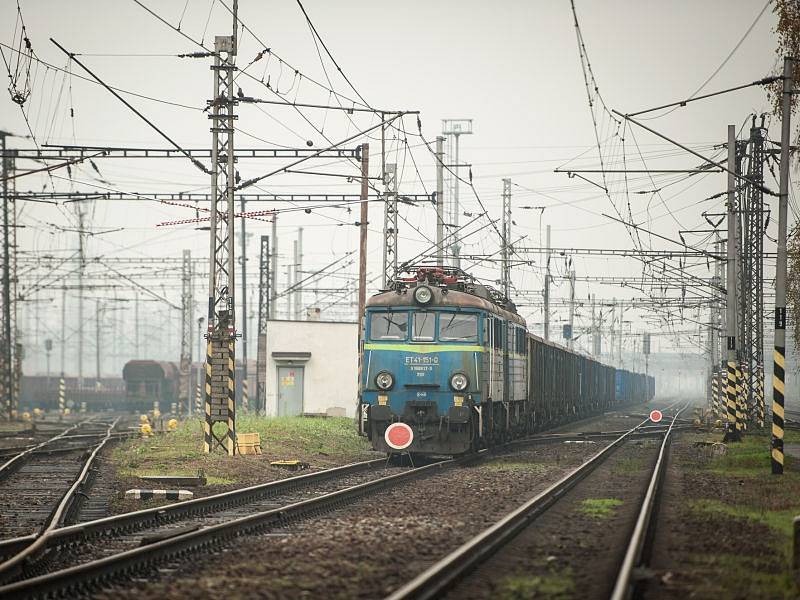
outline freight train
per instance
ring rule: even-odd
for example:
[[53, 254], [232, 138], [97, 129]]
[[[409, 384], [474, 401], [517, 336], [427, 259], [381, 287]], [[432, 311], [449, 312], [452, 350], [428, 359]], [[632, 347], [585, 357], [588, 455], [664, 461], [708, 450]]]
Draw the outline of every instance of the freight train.
[[359, 380], [359, 410], [361, 431], [370, 438], [373, 448], [382, 452], [453, 455], [462, 454], [633, 403], [653, 399], [655, 388], [654, 378], [615, 368], [531, 334], [511, 301], [458, 269], [420, 266], [403, 272], [390, 289], [372, 297], [367, 301], [361, 342], [363, 351]]

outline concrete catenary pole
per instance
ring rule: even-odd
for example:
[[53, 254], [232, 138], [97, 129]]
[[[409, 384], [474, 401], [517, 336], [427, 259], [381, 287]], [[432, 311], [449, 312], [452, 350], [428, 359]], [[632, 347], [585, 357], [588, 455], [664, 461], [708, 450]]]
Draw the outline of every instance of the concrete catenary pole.
[[291, 290], [287, 298], [287, 312], [290, 320], [299, 318], [295, 311], [297, 307], [295, 300], [297, 296], [297, 291], [296, 287], [298, 280], [298, 270], [299, 254], [298, 241], [297, 239], [293, 241], [293, 261], [289, 268], [288, 274], [288, 289]]
[[358, 299], [358, 318], [361, 325], [358, 330], [361, 331], [363, 326], [362, 320], [364, 314], [366, 299], [367, 263], [369, 206], [368, 202], [369, 182], [368, 178], [369, 170], [369, 144], [362, 144], [361, 149], [361, 175], [359, 237], [359, 276]]
[[782, 106], [782, 126], [779, 183], [778, 239], [777, 248], [774, 346], [773, 395], [772, 457], [771, 461], [773, 474], [782, 474], [784, 469], [784, 417], [786, 294], [787, 268], [787, 232], [790, 150], [790, 134], [791, 98], [793, 82], [794, 60], [786, 56], [784, 63]]
[[[246, 248], [247, 244], [246, 235], [246, 217], [242, 216], [240, 226], [240, 254], [239, 259], [240, 263], [241, 285], [240, 304], [241, 302], [241, 351], [243, 392], [242, 401], [243, 405], [246, 405], [245, 398], [246, 383], [248, 376], [248, 331], [246, 270], [247, 254]], [[240, 209], [243, 216], [246, 211], [246, 201], [243, 195], [240, 199]], [[187, 389], [187, 402], [188, 400], [188, 387]]]
[[595, 294], [591, 294], [591, 304], [592, 308], [591, 323], [591, 353], [595, 358], [597, 355], [596, 350], [597, 346], [596, 341], [596, 337], [597, 333], [596, 328], [596, 311]]
[[295, 263], [295, 279], [294, 284], [296, 287], [294, 294], [294, 309], [295, 319], [299, 320], [303, 319], [302, 311], [303, 307], [303, 295], [302, 288], [299, 284], [303, 279], [303, 228], [299, 227], [297, 235], [297, 241]]
[[550, 272], [550, 262], [551, 254], [550, 250], [551, 244], [551, 225], [546, 225], [546, 246], [547, 250], [546, 255], [546, 266], [544, 288], [544, 334], [545, 340], [550, 340], [550, 281], [551, 277]]
[[278, 214], [272, 214], [271, 241], [272, 245], [270, 258], [271, 262], [270, 269], [270, 291], [269, 314], [269, 319], [274, 321], [277, 308], [277, 292], [278, 270], [278, 245], [277, 226]]
[[727, 217], [728, 233], [727, 248], [727, 344], [727, 394], [726, 401], [728, 420], [728, 425], [725, 437], [726, 441], [736, 442], [741, 441], [739, 413], [737, 405], [736, 382], [736, 275], [736, 179], [735, 175], [736, 167], [736, 133], [734, 125], [728, 125], [728, 138]]
[[357, 408], [358, 429], [361, 435], [366, 435], [366, 411], [367, 405], [362, 404], [361, 397], [361, 384], [363, 368], [363, 339], [366, 297], [367, 275], [368, 227], [369, 212], [368, 207], [369, 179], [369, 144], [361, 144], [361, 173], [359, 239], [359, 272], [358, 295], [358, 321], [359, 325], [358, 350], [358, 375], [359, 386]]

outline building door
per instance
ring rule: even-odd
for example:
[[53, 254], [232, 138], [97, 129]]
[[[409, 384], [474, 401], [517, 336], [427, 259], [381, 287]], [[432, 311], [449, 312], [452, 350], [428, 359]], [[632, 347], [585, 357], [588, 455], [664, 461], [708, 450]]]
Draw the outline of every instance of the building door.
[[303, 411], [303, 391], [304, 367], [300, 366], [291, 366], [287, 367], [281, 366], [278, 369], [278, 391], [277, 416], [294, 416], [301, 415]]

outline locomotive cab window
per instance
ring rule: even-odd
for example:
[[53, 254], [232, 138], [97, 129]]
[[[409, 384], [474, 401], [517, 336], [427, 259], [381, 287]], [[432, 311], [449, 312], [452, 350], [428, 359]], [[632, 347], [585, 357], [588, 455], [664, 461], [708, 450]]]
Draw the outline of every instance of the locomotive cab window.
[[439, 339], [443, 341], [478, 342], [478, 315], [453, 313], [451, 314], [444, 313], [440, 315], [439, 324]]
[[370, 336], [372, 340], [404, 340], [407, 338], [408, 326], [408, 312], [386, 312], [372, 313], [370, 319]]
[[412, 314], [413, 320], [413, 328], [412, 339], [415, 341], [433, 341], [435, 338], [435, 332], [436, 314], [433, 312], [415, 312]]
[[493, 344], [494, 348], [499, 349], [503, 349], [503, 322], [497, 318], [493, 318]]

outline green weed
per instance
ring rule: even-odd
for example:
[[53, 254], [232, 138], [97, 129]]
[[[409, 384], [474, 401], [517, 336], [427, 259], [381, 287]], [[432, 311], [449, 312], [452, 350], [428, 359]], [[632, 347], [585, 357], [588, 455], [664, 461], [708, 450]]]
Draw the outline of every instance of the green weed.
[[540, 598], [548, 600], [568, 600], [574, 596], [574, 583], [570, 572], [567, 568], [564, 572], [545, 575], [519, 575], [506, 577], [500, 584], [497, 597], [502, 600], [527, 600], [533, 598]]
[[579, 508], [580, 512], [591, 517], [601, 519], [610, 517], [613, 513], [615, 508], [623, 503], [622, 500], [614, 498], [590, 498], [582, 501]]

